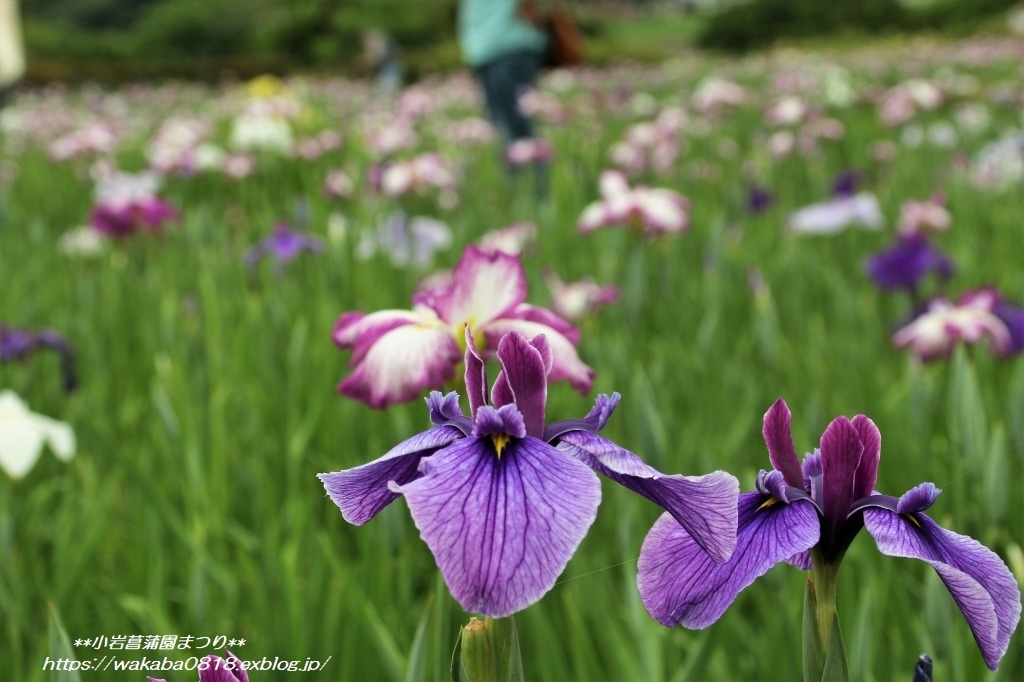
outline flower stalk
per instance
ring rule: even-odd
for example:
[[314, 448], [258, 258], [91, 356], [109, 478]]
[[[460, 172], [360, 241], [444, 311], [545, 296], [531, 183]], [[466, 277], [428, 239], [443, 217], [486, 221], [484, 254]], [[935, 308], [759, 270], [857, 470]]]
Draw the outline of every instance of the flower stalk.
[[483, 621], [471, 616], [468, 624], [462, 627], [460, 636], [459, 673], [457, 679], [463, 682], [522, 682], [524, 678], [522, 662], [515, 622], [512, 616], [501, 618], [485, 617]]
[[848, 664], [836, 610], [838, 563], [825, 563], [822, 552], [812, 549], [813, 568], [808, 576], [805, 593], [803, 635], [803, 661], [805, 682], [844, 682], [849, 680]]

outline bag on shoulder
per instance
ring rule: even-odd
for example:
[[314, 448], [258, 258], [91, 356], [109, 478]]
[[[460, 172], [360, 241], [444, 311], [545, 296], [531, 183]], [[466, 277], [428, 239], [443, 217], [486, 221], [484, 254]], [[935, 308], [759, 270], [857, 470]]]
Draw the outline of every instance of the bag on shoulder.
[[570, 11], [564, 4], [556, 3], [546, 17], [543, 27], [547, 36], [547, 47], [545, 57], [545, 67], [554, 68], [578, 65], [583, 62], [583, 42], [579, 29]]
[[581, 33], [571, 13], [563, 0], [551, 0], [549, 10], [545, 13], [541, 11], [536, 0], [522, 0], [519, 11], [521, 17], [546, 34], [547, 44], [543, 66], [547, 68], [556, 68], [581, 64], [583, 60], [583, 42]]

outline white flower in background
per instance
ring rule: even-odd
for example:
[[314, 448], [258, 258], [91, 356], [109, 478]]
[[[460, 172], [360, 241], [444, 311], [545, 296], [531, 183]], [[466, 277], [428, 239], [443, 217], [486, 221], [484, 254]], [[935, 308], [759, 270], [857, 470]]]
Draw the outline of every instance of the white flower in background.
[[871, 193], [864, 192], [853, 196], [841, 196], [826, 202], [807, 206], [791, 214], [787, 223], [787, 229], [798, 234], [835, 234], [851, 226], [857, 226], [867, 229], [880, 229], [884, 219], [877, 198]]
[[971, 180], [976, 186], [1001, 190], [1020, 185], [1024, 180], [1024, 133], [1015, 133], [987, 145], [980, 150], [974, 158], [971, 169]]
[[45, 443], [61, 461], [68, 461], [73, 457], [75, 450], [75, 437], [71, 425], [31, 412], [25, 404], [12, 390], [0, 391], [0, 466], [13, 478], [21, 478], [33, 468]]
[[971, 103], [960, 106], [956, 109], [954, 113], [957, 124], [964, 132], [973, 133], [978, 133], [988, 129], [991, 125], [991, 117], [988, 109], [984, 104], [976, 103]]
[[205, 171], [210, 170], [221, 171], [227, 153], [220, 147], [211, 143], [201, 143], [195, 150], [194, 157], [196, 168]]
[[73, 258], [86, 258], [98, 256], [104, 250], [104, 239], [101, 234], [90, 226], [86, 225], [71, 229], [63, 234], [59, 240], [59, 248], [66, 255]]
[[231, 136], [231, 145], [235, 150], [252, 151], [269, 151], [287, 154], [291, 152], [294, 143], [291, 127], [288, 120], [280, 116], [271, 115], [259, 110], [254, 110], [238, 116], [234, 120]]
[[691, 100], [694, 108], [701, 112], [708, 112], [715, 111], [728, 107], [739, 107], [747, 102], [747, 91], [741, 86], [730, 81], [711, 77], [704, 80], [694, 93]]

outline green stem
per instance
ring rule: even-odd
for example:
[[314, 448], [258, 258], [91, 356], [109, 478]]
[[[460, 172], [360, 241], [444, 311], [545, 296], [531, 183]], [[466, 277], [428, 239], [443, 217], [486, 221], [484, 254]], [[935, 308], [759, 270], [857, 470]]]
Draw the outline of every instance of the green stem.
[[805, 594], [803, 634], [803, 662], [805, 682], [848, 682], [849, 677], [847, 657], [836, 612], [838, 562], [827, 563], [821, 553], [812, 551], [813, 570], [808, 576]]

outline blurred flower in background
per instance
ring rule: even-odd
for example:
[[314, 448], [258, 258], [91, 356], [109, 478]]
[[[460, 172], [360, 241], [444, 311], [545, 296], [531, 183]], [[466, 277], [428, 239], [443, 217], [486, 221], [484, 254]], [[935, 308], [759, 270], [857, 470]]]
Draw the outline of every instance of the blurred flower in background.
[[364, 233], [356, 249], [357, 258], [367, 259], [379, 252], [386, 253], [394, 265], [402, 267], [424, 268], [431, 263], [436, 251], [447, 249], [452, 243], [451, 229], [444, 223], [433, 218], [417, 216], [410, 217], [401, 211], [394, 211], [383, 220], [375, 231]]
[[34, 467], [44, 445], [48, 445], [60, 461], [69, 461], [75, 453], [75, 434], [70, 425], [30, 411], [27, 406], [13, 391], [5, 390], [0, 393], [0, 465], [10, 477], [17, 479], [23, 477]]
[[417, 293], [413, 299], [413, 311], [385, 310], [373, 313], [349, 312], [342, 314], [334, 326], [333, 339], [340, 349], [353, 349], [350, 361], [354, 371], [337, 387], [342, 394], [378, 409], [417, 398], [424, 388], [440, 388], [455, 375], [455, 368], [462, 359], [465, 325], [471, 325], [478, 346], [492, 354], [500, 338], [509, 331], [516, 331], [528, 337], [545, 334], [554, 359], [548, 381], [568, 380], [573, 387], [584, 394], [592, 387], [594, 371], [580, 360], [575, 348], [579, 341], [579, 331], [565, 320], [548, 310], [525, 303], [527, 292], [526, 275], [519, 257], [499, 252], [489, 254], [469, 245], [452, 272], [449, 285]]
[[21, 360], [25, 360], [41, 349], [47, 349], [55, 351], [60, 356], [64, 390], [68, 392], [74, 391], [78, 384], [73, 351], [70, 345], [60, 334], [53, 330], [44, 330], [37, 332], [16, 329], [0, 324], [0, 363], [4, 363]]
[[179, 217], [176, 208], [156, 195], [159, 184], [159, 176], [148, 172], [133, 174], [115, 172], [110, 177], [100, 180], [96, 188], [96, 199], [89, 220], [91, 226], [100, 233], [110, 237], [124, 237], [139, 231], [157, 232], [168, 222]]
[[303, 253], [316, 253], [322, 251], [324, 246], [321, 240], [291, 229], [287, 223], [281, 221], [276, 224], [273, 234], [250, 248], [245, 255], [245, 262], [248, 267], [254, 267], [262, 260], [268, 257], [272, 259], [278, 272], [282, 266], [293, 260]]
[[685, 231], [689, 226], [690, 201], [680, 194], [671, 190], [644, 186], [630, 187], [624, 173], [614, 170], [605, 170], [599, 178], [599, 187], [602, 198], [584, 208], [577, 224], [579, 232], [586, 233], [612, 226], [622, 226], [636, 229], [649, 239], [665, 234], [676, 234]]

